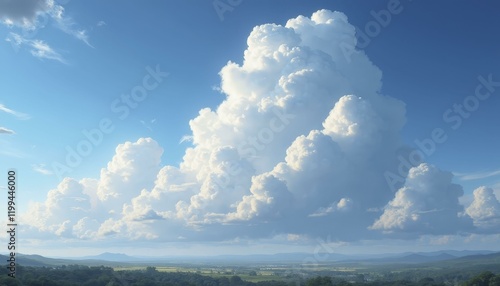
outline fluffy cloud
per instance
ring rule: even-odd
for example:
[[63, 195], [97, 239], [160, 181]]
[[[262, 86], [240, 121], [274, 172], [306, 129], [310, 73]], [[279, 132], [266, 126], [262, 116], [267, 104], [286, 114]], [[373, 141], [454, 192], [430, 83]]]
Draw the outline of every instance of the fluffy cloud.
[[[180, 166], [161, 166], [162, 149], [153, 139], [145, 138], [119, 145], [113, 158], [97, 179], [86, 179], [76, 182], [66, 178], [56, 191], [49, 193], [46, 203], [33, 205], [30, 212], [40, 214], [40, 220], [28, 222], [33, 228], [54, 235], [104, 239], [111, 236], [125, 239], [186, 240], [228, 240], [242, 238], [329, 236], [337, 240], [373, 239], [385, 236], [415, 237], [425, 234], [454, 234], [473, 230], [472, 220], [484, 217], [471, 207], [465, 212], [457, 200], [462, 194], [461, 187], [451, 183], [451, 175], [425, 163], [410, 169], [404, 183], [394, 195], [384, 176], [387, 171], [397, 173], [400, 156], [407, 155], [410, 149], [401, 141], [400, 132], [405, 123], [405, 106], [403, 102], [380, 93], [382, 73], [362, 51], [353, 51], [348, 61], [340, 47], [342, 43], [356, 46], [355, 30], [343, 13], [320, 10], [309, 18], [302, 16], [290, 20], [284, 25], [268, 24], [256, 27], [250, 33], [242, 64], [230, 62], [220, 70], [221, 82], [220, 90], [228, 96], [215, 110], [204, 108], [190, 122], [192, 147], [187, 148]], [[70, 216], [58, 213], [64, 206], [78, 210]]]
[[493, 189], [485, 187], [478, 187], [474, 192], [474, 199], [470, 206], [466, 209], [466, 213], [474, 220], [474, 224], [482, 229], [487, 230], [492, 230], [496, 231], [500, 226], [500, 203], [494, 193]]
[[448, 172], [444, 172], [431, 165], [426, 164], [422, 164], [411, 169], [406, 179], [405, 185], [396, 192], [394, 199], [387, 204], [382, 215], [374, 224], [371, 228], [390, 231], [399, 230], [406, 232], [422, 234], [444, 234], [455, 233], [461, 231], [470, 230], [472, 225], [470, 218], [463, 215], [463, 208], [459, 203], [458, 198], [464, 194], [461, 186], [451, 183], [452, 174]]
[[91, 215], [91, 208], [90, 197], [83, 192], [85, 188], [81, 183], [69, 178], [65, 178], [56, 188], [48, 192], [46, 201], [43, 203], [35, 203], [30, 205], [28, 212], [21, 217], [22, 221], [25, 221], [27, 226], [43, 231], [56, 234], [58, 236], [63, 236], [67, 237], [71, 236], [71, 226], [78, 223], [81, 219]]

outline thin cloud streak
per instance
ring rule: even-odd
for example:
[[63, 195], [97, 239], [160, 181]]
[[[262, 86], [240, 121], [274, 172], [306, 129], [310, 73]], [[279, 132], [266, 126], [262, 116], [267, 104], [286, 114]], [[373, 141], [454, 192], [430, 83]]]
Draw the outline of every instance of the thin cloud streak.
[[13, 115], [19, 119], [23, 120], [27, 120], [30, 119], [30, 116], [27, 114], [22, 113], [17, 111], [15, 111], [11, 109], [6, 107], [5, 105], [1, 104], [0, 105], [0, 111]]
[[460, 180], [464, 181], [468, 181], [473, 180], [483, 179], [500, 175], [500, 170], [496, 170], [494, 171], [485, 172], [471, 173], [467, 174], [463, 173], [454, 173], [454, 175], [460, 178]]
[[35, 57], [42, 59], [56, 60], [64, 64], [68, 64], [63, 57], [45, 42], [41, 40], [36, 39], [32, 40], [24, 38], [18, 34], [14, 33], [10, 33], [10, 36], [6, 40], [7, 42], [11, 42], [14, 46], [19, 47], [25, 45], [32, 48], [30, 52]]
[[0, 134], [17, 134], [12, 130], [7, 128], [1, 127], [0, 128]]

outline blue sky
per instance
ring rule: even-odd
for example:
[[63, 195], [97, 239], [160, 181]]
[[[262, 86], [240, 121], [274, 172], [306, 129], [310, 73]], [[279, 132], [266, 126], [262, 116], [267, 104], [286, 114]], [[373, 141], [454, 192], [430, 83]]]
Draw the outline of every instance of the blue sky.
[[[114, 245], [116, 251], [135, 254], [125, 246], [134, 243], [147, 249], [162, 245], [165, 249], [182, 247], [188, 255], [204, 248], [214, 252], [240, 253], [247, 243], [260, 252], [308, 250], [318, 237], [329, 237], [330, 233], [319, 229], [337, 229], [349, 234], [330, 236], [340, 252], [361, 252], [375, 245], [399, 245], [405, 251], [417, 242], [421, 251], [442, 248], [497, 248], [500, 211], [500, 183], [498, 114], [500, 73], [497, 4], [492, 2], [444, 1], [432, 4], [414, 1], [197, 1], [155, 1], [115, 3], [96, 1], [26, 1], [0, 3], [1, 72], [0, 97], [0, 151], [2, 170], [18, 170], [18, 202], [25, 232], [20, 246], [28, 252], [55, 253], [50, 246], [64, 241], [75, 255], [101, 251]], [[399, 156], [408, 157], [417, 142], [428, 142], [437, 128], [440, 139], [424, 158], [425, 164], [398, 175]], [[92, 149], [73, 165], [67, 161], [68, 154], [86, 146]], [[123, 99], [138, 91], [146, 91], [145, 99], [127, 104]], [[84, 134], [101, 127], [108, 131], [91, 142]], [[401, 184], [388, 187], [387, 172], [402, 177]], [[472, 111], [457, 112], [456, 104], [468, 105]], [[482, 90], [491, 96], [478, 100], [476, 89]], [[338, 220], [350, 221], [358, 227], [350, 229]], [[357, 50], [345, 49], [357, 39]], [[454, 226], [440, 232], [440, 223]], [[251, 149], [251, 137], [260, 140]], [[328, 166], [317, 163], [329, 157]], [[438, 221], [431, 227], [426, 227], [428, 221]], [[292, 124], [282, 117], [289, 113]]]

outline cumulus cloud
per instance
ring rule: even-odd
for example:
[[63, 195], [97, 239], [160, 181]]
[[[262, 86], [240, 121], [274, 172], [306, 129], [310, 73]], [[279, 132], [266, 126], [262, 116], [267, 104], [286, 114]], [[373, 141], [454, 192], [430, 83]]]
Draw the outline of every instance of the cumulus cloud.
[[[457, 201], [463, 193], [461, 187], [451, 183], [452, 174], [425, 163], [408, 170], [395, 195], [383, 176], [388, 171], [397, 173], [400, 157], [412, 151], [401, 141], [400, 134], [406, 120], [404, 103], [380, 93], [382, 73], [368, 58], [364, 51], [352, 51], [348, 60], [340, 47], [343, 42], [356, 47], [355, 30], [343, 13], [320, 10], [309, 18], [302, 16], [289, 20], [285, 25], [269, 24], [254, 27], [249, 36], [242, 64], [228, 62], [220, 71], [221, 82], [220, 90], [227, 96], [216, 109], [204, 108], [189, 123], [192, 133], [186, 136], [191, 142], [179, 166], [161, 166], [162, 147], [150, 137], [120, 144], [111, 160], [96, 179], [87, 178], [77, 182], [66, 178], [56, 191], [51, 191], [45, 203], [34, 204], [29, 211], [40, 214], [38, 221], [24, 223], [57, 236], [136, 239], [175, 241], [286, 237], [293, 239], [329, 235], [332, 239], [345, 241], [393, 236], [410, 238], [425, 234], [449, 235], [473, 230], [470, 215]], [[65, 205], [78, 211], [69, 216], [52, 216]]]
[[425, 163], [411, 169], [406, 179], [405, 185], [397, 191], [393, 200], [388, 203], [379, 219], [373, 224], [372, 228], [390, 231], [399, 230], [406, 232], [422, 234], [443, 234], [456, 233], [462, 231], [470, 230], [472, 225], [470, 218], [463, 215], [463, 207], [459, 203], [458, 198], [464, 194], [461, 186], [452, 183], [452, 173], [442, 171], [431, 165]]
[[55, 234], [58, 236], [71, 236], [70, 228], [72, 224], [76, 224], [81, 219], [87, 216], [91, 210], [90, 197], [84, 193], [84, 187], [81, 183], [69, 178], [65, 178], [55, 189], [49, 191], [45, 202], [41, 203], [35, 203], [31, 204], [27, 213], [22, 216], [22, 220], [26, 221], [26, 225], [36, 228], [40, 231], [44, 231]]
[[474, 196], [474, 200], [466, 210], [466, 212], [474, 221], [474, 225], [475, 225], [482, 229], [488, 230], [492, 230], [497, 231], [500, 226], [500, 203], [494, 193], [493, 189], [489, 188], [483, 186], [476, 189], [473, 194]]

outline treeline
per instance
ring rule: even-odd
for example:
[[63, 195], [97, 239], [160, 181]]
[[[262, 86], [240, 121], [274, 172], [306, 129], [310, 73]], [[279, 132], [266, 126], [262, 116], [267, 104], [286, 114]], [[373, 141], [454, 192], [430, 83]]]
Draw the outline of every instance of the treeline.
[[0, 285], [5, 286], [17, 285], [26, 286], [130, 286], [254, 286], [370, 286], [445, 286], [450, 285], [473, 286], [500, 286], [500, 276], [487, 271], [459, 284], [453, 283], [436, 282], [431, 278], [423, 278], [416, 282], [412, 282], [405, 280], [358, 282], [350, 282], [337, 278], [322, 276], [301, 280], [294, 279], [289, 281], [264, 281], [255, 283], [244, 281], [238, 276], [226, 277], [212, 277], [194, 273], [176, 272], [159, 272], [153, 267], [148, 267], [144, 270], [115, 271], [109, 267], [92, 267], [75, 265], [53, 268], [49, 267], [26, 267], [18, 266], [15, 279], [7, 275], [6, 267], [1, 268]]
[[3, 266], [0, 272], [0, 285], [3, 286], [19, 285], [24, 286], [161, 286], [270, 286], [296, 286], [296, 283], [289, 283], [274, 281], [266, 281], [255, 283], [244, 281], [239, 276], [225, 277], [212, 277], [194, 273], [178, 272], [162, 272], [158, 271], [153, 267], [147, 267], [146, 270], [136, 270], [114, 271], [113, 268], [101, 266], [95, 267], [76, 265], [57, 267], [24, 267], [17, 265], [16, 278], [12, 278], [7, 275], [7, 268]]
[[436, 282], [431, 278], [424, 278], [417, 282], [411, 282], [406, 280], [388, 281], [362, 282], [350, 283], [346, 281], [336, 280], [330, 277], [318, 277], [312, 278], [307, 281], [305, 285], [308, 286], [445, 286], [449, 285], [472, 286], [500, 286], [500, 275], [496, 275], [489, 271], [486, 271], [464, 282], [459, 283], [451, 282], [447, 283], [441, 282]]

